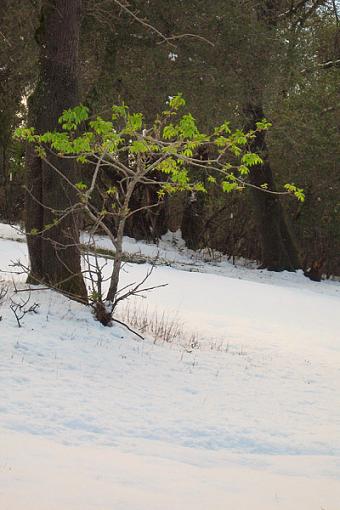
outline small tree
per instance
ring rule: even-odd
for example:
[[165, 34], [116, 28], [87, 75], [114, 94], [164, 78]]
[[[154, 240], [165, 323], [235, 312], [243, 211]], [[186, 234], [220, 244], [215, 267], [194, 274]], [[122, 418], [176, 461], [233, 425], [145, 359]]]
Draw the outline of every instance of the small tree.
[[[148, 290], [143, 286], [144, 281], [123, 291], [119, 291], [119, 279], [123, 258], [123, 239], [127, 219], [143, 210], [157, 207], [165, 195], [182, 191], [207, 193], [207, 188], [197, 174], [206, 173], [206, 182], [219, 186], [227, 193], [254, 185], [247, 181], [251, 166], [262, 164], [261, 156], [247, 150], [256, 133], [267, 129], [271, 125], [265, 120], [257, 123], [255, 129], [245, 133], [241, 130], [231, 131], [229, 123], [225, 122], [208, 134], [200, 132], [193, 116], [189, 113], [183, 113], [185, 102], [180, 94], [169, 99], [167, 109], [160, 114], [150, 126], [146, 126], [141, 113], [130, 113], [127, 105], [113, 106], [111, 119], [106, 120], [101, 117], [90, 119], [88, 108], [81, 106], [65, 111], [59, 120], [61, 130], [37, 135], [33, 128], [22, 128], [17, 131], [17, 136], [34, 144], [36, 152], [59, 176], [65, 183], [76, 191], [79, 200], [64, 211], [54, 210], [54, 225], [71, 213], [82, 212], [90, 219], [93, 234], [99, 229], [107, 234], [114, 248], [114, 262], [107, 294], [103, 297], [102, 284], [103, 280], [100, 268], [97, 262], [93, 265], [99, 275], [96, 280], [97, 288], [90, 297], [99, 319], [104, 323], [110, 323], [117, 303], [126, 297]], [[90, 174], [82, 181], [74, 184], [50, 160], [57, 155], [61, 158], [75, 158]], [[157, 201], [131, 209], [131, 199], [138, 186], [157, 186]], [[303, 201], [303, 191], [291, 184], [286, 189], [275, 194], [293, 193]], [[101, 191], [99, 185], [100, 177], [106, 171], [110, 172], [111, 184]], [[44, 236], [52, 225], [45, 225], [43, 230], [27, 232], [29, 236]], [[199, 155], [202, 149], [209, 156], [202, 159]], [[264, 192], [271, 193], [264, 184], [260, 189]]]

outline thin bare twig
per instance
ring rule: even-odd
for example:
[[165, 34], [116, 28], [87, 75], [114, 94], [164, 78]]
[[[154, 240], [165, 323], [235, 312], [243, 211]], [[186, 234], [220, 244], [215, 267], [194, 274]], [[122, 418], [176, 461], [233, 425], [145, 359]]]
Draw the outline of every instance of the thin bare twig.
[[138, 16], [130, 9], [125, 5], [118, 0], [114, 0], [114, 3], [117, 5], [136, 21], [159, 36], [163, 40], [158, 44], [162, 44], [166, 43], [176, 49], [176, 44], [171, 43], [172, 40], [176, 40], [181, 39], [186, 37], [195, 38], [203, 41], [212, 46], [216, 45], [204, 37], [199, 35], [189, 33], [177, 35], [169, 36], [164, 35], [161, 31], [154, 26], [142, 19]]
[[134, 334], [142, 340], [144, 340], [144, 337], [140, 334], [134, 330], [124, 322], [119, 320], [116, 318], [112, 318], [113, 321], [123, 326], [129, 330], [130, 332]]

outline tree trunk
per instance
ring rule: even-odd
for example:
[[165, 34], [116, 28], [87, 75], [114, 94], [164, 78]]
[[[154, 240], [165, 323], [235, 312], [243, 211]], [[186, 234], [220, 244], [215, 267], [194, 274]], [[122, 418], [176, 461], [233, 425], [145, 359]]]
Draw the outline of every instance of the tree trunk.
[[204, 214], [205, 198], [202, 193], [191, 193], [186, 198], [185, 207], [183, 213], [181, 230], [183, 239], [184, 239], [187, 247], [193, 250], [197, 250], [201, 247], [203, 218]]
[[[29, 147], [27, 153], [27, 175], [26, 228], [31, 266], [30, 281], [46, 283], [72, 297], [82, 301], [86, 301], [86, 289], [81, 272], [78, 221], [77, 214], [73, 212], [66, 216], [62, 221], [58, 220], [61, 212], [75, 203], [76, 198], [74, 190], [48, 163], [42, 160], [34, 153], [33, 148]], [[39, 133], [57, 129], [59, 117], [65, 109], [76, 106], [79, 102], [78, 87], [78, 52], [81, 15], [81, 0], [43, 0], [41, 10], [41, 23], [36, 35], [40, 46], [40, 75], [36, 89], [30, 101], [30, 122]], [[77, 182], [77, 169], [73, 160], [61, 158], [48, 154], [48, 160], [72, 182]], [[38, 232], [45, 231], [41, 234], [30, 235], [33, 229]], [[46, 228], [56, 222], [54, 226]]]
[[[251, 189], [254, 205], [257, 225], [261, 240], [262, 256], [262, 267], [275, 271], [280, 271], [284, 270], [293, 271], [301, 267], [299, 256], [292, 234], [288, 226], [283, 209], [278, 196], [258, 190]], [[258, 132], [251, 144], [251, 151], [261, 154], [264, 164], [253, 166], [250, 173], [250, 182], [257, 187], [267, 185], [269, 190], [276, 191], [272, 170], [270, 164], [267, 146], [265, 136], [265, 132]], [[248, 120], [246, 130], [256, 129], [256, 123], [260, 121], [264, 118], [264, 114], [262, 106], [248, 104], [244, 111]]]

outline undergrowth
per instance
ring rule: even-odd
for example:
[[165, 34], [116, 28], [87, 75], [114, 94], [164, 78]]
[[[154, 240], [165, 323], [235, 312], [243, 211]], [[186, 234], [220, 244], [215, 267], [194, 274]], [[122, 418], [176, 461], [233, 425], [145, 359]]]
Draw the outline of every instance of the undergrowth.
[[143, 335], [147, 335], [152, 338], [154, 343], [161, 343], [174, 344], [180, 346], [189, 352], [200, 349], [229, 352], [229, 344], [222, 339], [207, 338], [201, 335], [197, 332], [193, 332], [186, 329], [183, 321], [178, 313], [172, 315], [164, 311], [160, 311], [156, 309], [150, 310], [147, 305], [143, 306], [135, 300], [130, 300], [117, 309], [117, 317], [138, 331]]

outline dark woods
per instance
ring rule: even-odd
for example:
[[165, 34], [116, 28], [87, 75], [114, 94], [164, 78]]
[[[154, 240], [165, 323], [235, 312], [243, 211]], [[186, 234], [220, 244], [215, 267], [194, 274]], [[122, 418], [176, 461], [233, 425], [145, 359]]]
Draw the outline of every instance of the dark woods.
[[[50, 210], [68, 208], [75, 200], [72, 190], [34, 154], [13, 139], [14, 129], [24, 121], [41, 132], [54, 129], [63, 110], [81, 102], [103, 117], [109, 113], [111, 104], [125, 101], [132, 110], [144, 112], [147, 121], [163, 110], [167, 97], [181, 91], [203, 131], [228, 118], [234, 128], [251, 129], [265, 116], [274, 126], [253, 140], [251, 150], [260, 154], [265, 164], [253, 167], [249, 180], [255, 185], [277, 190], [284, 182], [293, 182], [305, 190], [305, 203], [249, 189], [227, 194], [208, 184], [209, 194], [183, 192], [166, 198], [159, 208], [144, 211], [130, 219], [126, 225], [126, 233], [139, 239], [156, 240], [167, 231], [180, 229], [189, 247], [196, 249], [208, 246], [233, 256], [256, 260], [261, 267], [276, 270], [294, 270], [301, 267], [312, 280], [318, 280], [323, 276], [340, 275], [340, 221], [339, 134], [340, 32], [337, 2], [313, 0], [214, 1], [192, 0], [186, 2], [157, 0], [123, 2], [124, 8], [111, 0], [43, 0], [39, 2], [3, 0], [0, 15], [0, 215], [5, 221], [25, 221], [28, 231], [51, 223]], [[61, 282], [65, 291], [85, 297], [80, 270], [77, 240], [80, 218], [71, 214], [63, 222], [49, 231], [49, 239], [30, 238], [32, 277], [50, 284]], [[137, 187], [132, 199], [136, 208], [155, 201], [155, 190]], [[65, 160], [59, 166], [60, 171], [77, 183], [79, 168], [72, 162]], [[114, 176], [109, 173], [102, 176], [106, 184], [114, 181]], [[23, 211], [25, 182], [27, 186], [25, 217]]]

